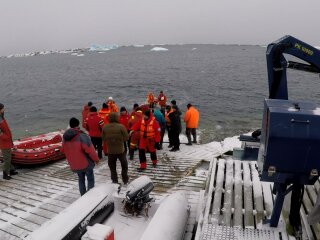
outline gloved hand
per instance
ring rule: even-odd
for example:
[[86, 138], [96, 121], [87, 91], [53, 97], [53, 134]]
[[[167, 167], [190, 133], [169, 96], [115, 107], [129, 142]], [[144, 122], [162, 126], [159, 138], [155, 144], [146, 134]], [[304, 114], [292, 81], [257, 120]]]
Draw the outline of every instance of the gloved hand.
[[158, 142], [157, 141], [154, 145], [154, 147], [158, 150], [162, 149], [160, 147], [160, 143]]

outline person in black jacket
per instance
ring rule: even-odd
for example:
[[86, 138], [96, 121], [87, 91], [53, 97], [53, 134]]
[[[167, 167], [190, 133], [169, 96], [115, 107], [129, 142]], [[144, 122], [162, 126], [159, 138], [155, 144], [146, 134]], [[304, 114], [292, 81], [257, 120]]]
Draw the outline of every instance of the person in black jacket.
[[180, 150], [180, 141], [179, 136], [181, 132], [182, 128], [181, 121], [181, 115], [178, 110], [178, 108], [175, 104], [174, 106], [173, 104], [172, 109], [173, 110], [168, 116], [171, 122], [171, 126], [170, 129], [172, 140], [173, 148], [170, 150], [168, 151], [172, 151], [172, 152]]

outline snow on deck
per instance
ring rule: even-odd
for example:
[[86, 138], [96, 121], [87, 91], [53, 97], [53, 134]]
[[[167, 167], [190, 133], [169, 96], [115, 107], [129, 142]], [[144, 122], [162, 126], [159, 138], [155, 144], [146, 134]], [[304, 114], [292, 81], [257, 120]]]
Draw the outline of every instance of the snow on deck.
[[[77, 175], [71, 172], [66, 161], [60, 161], [34, 168], [20, 169], [18, 175], [14, 176], [10, 181], [0, 179], [0, 239], [22, 239], [31, 232], [38, 228], [44, 223], [58, 214], [76, 200], [80, 197], [78, 189]], [[155, 187], [152, 196], [158, 199], [169, 193], [181, 190], [185, 190], [191, 209], [190, 217], [188, 223], [185, 239], [191, 239], [192, 234], [199, 210], [198, 203], [202, 201], [204, 192], [207, 182], [207, 170], [194, 172], [196, 168], [200, 167], [203, 162], [209, 164], [213, 157], [218, 156], [227, 151], [232, 150], [233, 146], [239, 142], [236, 138], [230, 138], [222, 142], [213, 142], [206, 144], [196, 144], [189, 146], [181, 144], [180, 151], [176, 152], [169, 152], [166, 144], [164, 144], [164, 150], [158, 152], [158, 168], [153, 168], [148, 155], [148, 168], [144, 173], [137, 172], [136, 168], [139, 167], [138, 155], [137, 151], [133, 161], [129, 161], [129, 175], [130, 181], [142, 175], [146, 175], [150, 177], [154, 183]], [[105, 157], [95, 169], [95, 174], [96, 184], [108, 182], [111, 182], [110, 172]], [[117, 167], [119, 180], [121, 183], [121, 168], [119, 164]], [[186, 142], [186, 137], [181, 137], [181, 142]]]
[[[148, 155], [147, 157], [148, 169], [142, 174], [135, 169], [139, 166], [137, 151], [133, 161], [128, 160], [129, 164], [129, 182], [142, 175], [147, 175], [154, 182], [155, 188], [151, 195], [158, 200], [175, 191], [185, 190], [191, 210], [184, 240], [190, 240], [195, 230], [195, 225], [199, 222], [197, 228], [196, 239], [209, 239], [210, 234], [216, 234], [214, 239], [228, 239], [232, 234], [232, 239], [251, 239], [250, 236], [273, 236], [260, 238], [263, 239], [295, 239], [285, 234], [285, 221], [281, 218], [278, 229], [271, 229], [262, 223], [263, 219], [270, 218], [273, 206], [274, 196], [271, 191], [272, 183], [261, 183], [255, 168], [255, 162], [240, 161], [234, 160], [230, 157], [217, 158], [224, 153], [242, 145], [236, 137], [226, 139], [222, 142], [213, 142], [206, 144], [195, 144], [191, 146], [181, 145], [181, 150], [177, 152], [169, 152], [166, 143], [163, 150], [158, 152], [158, 168], [153, 168]], [[9, 181], [0, 180], [0, 239], [22, 239], [31, 232], [38, 228], [45, 222], [54, 217], [80, 197], [77, 180], [77, 175], [71, 172], [66, 162], [63, 160], [36, 168], [20, 169], [19, 174]], [[310, 226], [305, 223], [306, 215], [311, 211], [320, 190], [320, 184], [318, 180], [314, 186], [306, 186], [301, 213], [304, 226], [304, 239], [320, 239], [320, 224]], [[95, 169], [96, 184], [111, 182], [110, 173], [105, 157]], [[121, 166], [117, 166], [119, 180], [121, 183]], [[186, 142], [186, 138], [181, 138], [181, 142]], [[287, 214], [284, 207], [283, 215]]]

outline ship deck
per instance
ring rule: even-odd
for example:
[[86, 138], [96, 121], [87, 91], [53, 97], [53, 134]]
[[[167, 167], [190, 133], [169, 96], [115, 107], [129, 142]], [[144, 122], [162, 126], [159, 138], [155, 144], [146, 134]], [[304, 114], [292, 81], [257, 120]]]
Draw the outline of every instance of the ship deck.
[[[168, 152], [166, 143], [163, 150], [158, 152], [158, 168], [149, 167], [144, 173], [136, 172], [138, 165], [137, 152], [134, 160], [129, 162], [129, 176], [131, 181], [143, 174], [149, 176], [155, 185], [152, 196], [158, 199], [172, 192], [185, 190], [191, 209], [184, 240], [227, 239], [295, 239], [286, 233], [286, 216], [287, 212], [285, 207], [277, 228], [270, 228], [262, 221], [270, 217], [273, 205], [274, 197], [271, 191], [272, 187], [270, 183], [260, 183], [254, 162], [234, 160], [229, 156], [221, 156], [233, 148], [241, 145], [237, 138], [230, 138], [221, 143], [213, 142], [208, 144], [188, 146], [181, 145], [181, 152]], [[0, 239], [22, 239], [59, 213], [80, 197], [77, 180], [77, 175], [71, 172], [66, 161], [64, 160], [33, 168], [20, 169], [18, 174], [11, 181], [0, 180]], [[304, 197], [301, 212], [304, 229], [304, 239], [320, 239], [320, 225], [309, 226], [306, 222], [306, 216], [315, 202], [320, 186], [319, 180], [314, 186], [307, 186]], [[106, 160], [102, 160], [95, 169], [95, 176], [96, 184], [111, 182], [109, 169]], [[117, 168], [120, 177], [120, 164]]]

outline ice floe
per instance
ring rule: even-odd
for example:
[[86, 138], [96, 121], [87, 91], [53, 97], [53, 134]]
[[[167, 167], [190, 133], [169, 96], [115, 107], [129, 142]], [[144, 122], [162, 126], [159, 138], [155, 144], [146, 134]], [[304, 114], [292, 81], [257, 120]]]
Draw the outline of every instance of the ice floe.
[[100, 51], [98, 52], [104, 51], [108, 51], [110, 50], [119, 48], [119, 46], [115, 44], [103, 45], [96, 44], [92, 44], [89, 49], [89, 51]]
[[168, 49], [167, 48], [159, 47], [155, 47], [150, 50], [151, 51], [168, 51]]

